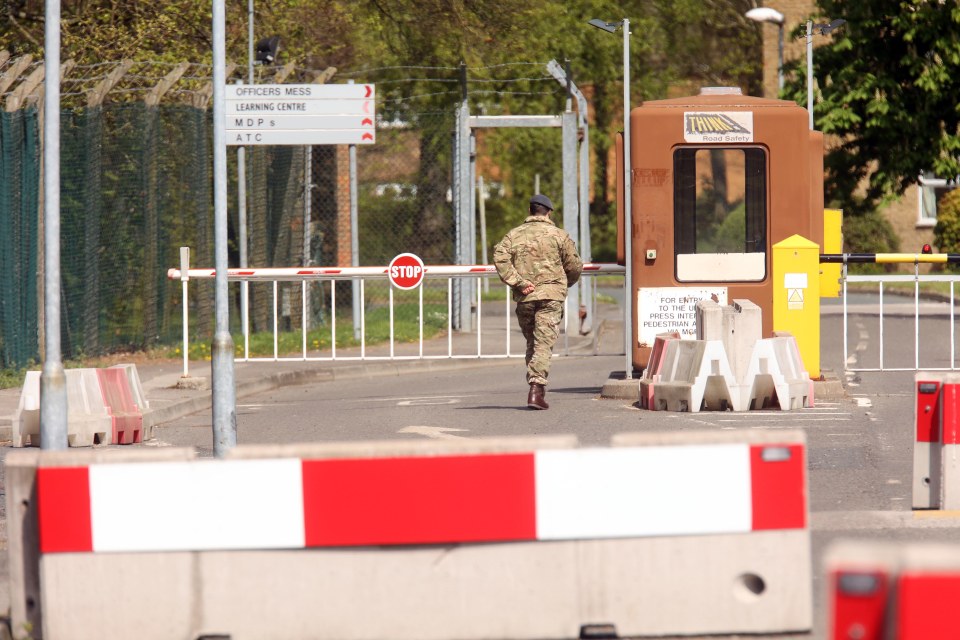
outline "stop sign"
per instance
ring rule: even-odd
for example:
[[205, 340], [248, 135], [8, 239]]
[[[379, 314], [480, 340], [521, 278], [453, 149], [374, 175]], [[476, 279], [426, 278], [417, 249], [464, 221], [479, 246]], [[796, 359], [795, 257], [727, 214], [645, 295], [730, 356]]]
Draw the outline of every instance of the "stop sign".
[[391, 283], [396, 287], [400, 289], [407, 290], [413, 289], [421, 284], [424, 274], [424, 265], [421, 259], [417, 255], [409, 253], [403, 253], [395, 257], [391, 262], [388, 268], [388, 276]]

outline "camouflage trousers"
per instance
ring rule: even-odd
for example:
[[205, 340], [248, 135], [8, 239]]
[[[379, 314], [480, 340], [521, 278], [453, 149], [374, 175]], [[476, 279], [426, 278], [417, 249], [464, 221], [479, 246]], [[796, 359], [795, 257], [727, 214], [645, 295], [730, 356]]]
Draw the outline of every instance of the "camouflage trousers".
[[526, 378], [528, 383], [546, 385], [549, 371], [553, 348], [559, 334], [560, 325], [563, 315], [563, 302], [556, 300], [541, 300], [529, 302], [517, 302], [516, 313], [520, 328], [526, 340], [526, 361], [527, 369]]

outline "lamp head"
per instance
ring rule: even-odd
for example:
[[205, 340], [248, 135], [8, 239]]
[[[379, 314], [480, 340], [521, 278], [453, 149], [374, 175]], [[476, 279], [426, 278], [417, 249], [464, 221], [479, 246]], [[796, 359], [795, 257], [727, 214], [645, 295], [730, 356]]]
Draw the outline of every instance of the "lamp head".
[[813, 26], [813, 30], [818, 32], [822, 35], [826, 35], [828, 34], [840, 26], [846, 23], [846, 20], [842, 19], [835, 19], [828, 24], [816, 24]]
[[255, 60], [262, 64], [273, 64], [276, 60], [277, 55], [280, 47], [280, 36], [274, 36], [262, 39], [256, 44], [255, 51]]
[[784, 14], [772, 8], [766, 7], [757, 7], [746, 12], [745, 16], [750, 19], [759, 22], [767, 22], [782, 25], [784, 24]]
[[619, 28], [622, 23], [620, 22], [607, 22], [603, 20], [599, 19], [591, 19], [588, 23], [590, 25], [611, 33], [613, 33]]

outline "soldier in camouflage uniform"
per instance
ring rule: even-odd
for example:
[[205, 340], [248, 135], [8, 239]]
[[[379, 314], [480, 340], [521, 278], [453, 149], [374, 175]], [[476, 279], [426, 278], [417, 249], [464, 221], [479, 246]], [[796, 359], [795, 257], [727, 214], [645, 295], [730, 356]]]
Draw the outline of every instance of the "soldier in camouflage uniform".
[[550, 216], [553, 210], [552, 202], [545, 195], [536, 194], [530, 200], [529, 215], [521, 225], [509, 231], [495, 248], [494, 262], [501, 280], [512, 289], [519, 324], [526, 341], [527, 381], [529, 385], [528, 406], [534, 409], [548, 409], [545, 393], [553, 347], [558, 337], [567, 289], [578, 281], [583, 265], [573, 241], [565, 231], [556, 227]]

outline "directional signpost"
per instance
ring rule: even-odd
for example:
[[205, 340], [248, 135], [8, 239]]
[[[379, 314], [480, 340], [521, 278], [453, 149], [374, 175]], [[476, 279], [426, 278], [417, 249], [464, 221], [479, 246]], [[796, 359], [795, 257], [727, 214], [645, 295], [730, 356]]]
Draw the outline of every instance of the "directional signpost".
[[284, 145], [371, 144], [375, 143], [375, 86], [371, 84], [341, 84], [335, 85], [313, 84], [285, 84], [281, 85], [228, 85], [226, 89], [226, 136], [228, 145]]

